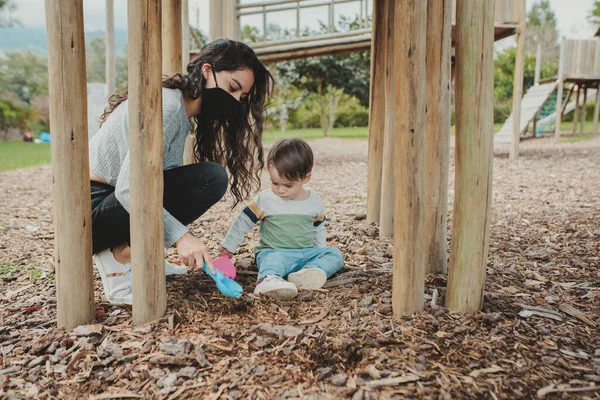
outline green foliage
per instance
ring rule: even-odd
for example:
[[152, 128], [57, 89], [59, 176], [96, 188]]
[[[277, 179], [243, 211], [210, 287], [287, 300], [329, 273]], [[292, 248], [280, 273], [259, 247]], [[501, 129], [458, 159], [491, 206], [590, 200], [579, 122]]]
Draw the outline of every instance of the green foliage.
[[595, 0], [591, 10], [589, 12], [588, 17], [588, 21], [592, 24], [597, 28], [600, 28], [600, 0]]
[[6, 27], [10, 27], [15, 25], [19, 25], [20, 23], [18, 20], [11, 17], [10, 13], [16, 9], [16, 2], [13, 0], [0, 0], [0, 28]]
[[33, 117], [34, 113], [32, 109], [28, 107], [19, 106], [11, 101], [10, 100], [0, 99], [0, 132], [5, 131], [10, 128], [22, 129], [26, 129], [28, 123]]
[[526, 51], [536, 55], [538, 44], [542, 47], [542, 65], [549, 60], [557, 61], [559, 56], [557, 17], [552, 8], [549, 0], [541, 0], [532, 4], [531, 8], [527, 15], [527, 25], [525, 33], [525, 47]]
[[[90, 41], [86, 46], [86, 66], [87, 82], [106, 82], [106, 70], [105, 37], [97, 37]], [[116, 65], [116, 89], [119, 94], [128, 88], [128, 63], [127, 48], [125, 48], [124, 54], [116, 57], [115, 61]]]
[[0, 93], [6, 92], [13, 93], [22, 101], [29, 104], [32, 99], [39, 95], [48, 93], [48, 79], [47, 58], [35, 54], [29, 51], [23, 52], [10, 52], [6, 53], [5, 57], [0, 58]]

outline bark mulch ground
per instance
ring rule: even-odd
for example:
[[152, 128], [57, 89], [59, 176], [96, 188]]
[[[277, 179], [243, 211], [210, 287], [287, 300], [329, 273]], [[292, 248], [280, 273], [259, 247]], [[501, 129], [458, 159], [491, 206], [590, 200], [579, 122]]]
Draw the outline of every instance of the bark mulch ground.
[[[482, 312], [472, 315], [452, 313], [444, 308], [446, 276], [426, 276], [426, 310], [411, 318], [393, 318], [391, 309], [392, 239], [379, 239], [377, 227], [365, 222], [367, 143], [324, 139], [312, 143], [317, 160], [311, 185], [323, 197], [328, 213], [328, 243], [342, 249], [347, 265], [322, 290], [303, 292], [292, 302], [277, 302], [252, 295], [257, 271], [250, 254], [257, 235], [253, 233], [235, 257], [245, 294], [238, 300], [224, 298], [205, 275], [195, 272], [167, 279], [168, 309], [166, 318], [144, 326], [133, 326], [130, 312], [102, 301], [100, 282], [96, 275], [97, 321], [70, 331], [56, 328], [51, 183], [49, 166], [0, 174], [0, 398], [71, 398], [84, 396], [96, 399], [133, 398], [273, 399], [486, 398], [496, 399], [586, 397], [600, 397], [600, 138], [572, 144], [545, 139], [523, 142], [521, 160], [510, 164], [505, 149], [496, 148], [490, 251]], [[206, 240], [214, 251], [240, 207], [232, 211], [227, 198], [190, 228]], [[452, 164], [450, 176], [452, 194], [454, 168]], [[177, 259], [171, 249], [168, 257]]]

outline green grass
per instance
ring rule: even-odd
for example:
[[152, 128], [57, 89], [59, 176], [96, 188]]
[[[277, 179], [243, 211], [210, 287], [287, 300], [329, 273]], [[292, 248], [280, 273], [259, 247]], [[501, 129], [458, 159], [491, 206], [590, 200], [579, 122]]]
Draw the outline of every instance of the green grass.
[[50, 163], [50, 144], [44, 143], [46, 144], [23, 143], [19, 141], [11, 141], [7, 142], [0, 142], [0, 172], [14, 170], [29, 167], [44, 165]]
[[[0, 276], [5, 275], [19, 273], [26, 273], [31, 281], [36, 281], [43, 277], [44, 271], [41, 270], [32, 266], [18, 267], [19, 266], [2, 265], [0, 268]], [[44, 276], [45, 279], [54, 279], [54, 275], [55, 274], [51, 273]]]
[[[263, 143], [270, 144], [280, 139], [287, 138], [299, 138], [306, 141], [310, 141], [323, 138], [323, 130], [320, 128], [311, 128], [307, 129], [289, 129], [284, 132], [280, 130], [271, 130], [263, 132]], [[357, 127], [355, 128], [335, 128], [331, 131], [328, 132], [328, 137], [340, 139], [363, 140], [368, 140], [368, 127]]]

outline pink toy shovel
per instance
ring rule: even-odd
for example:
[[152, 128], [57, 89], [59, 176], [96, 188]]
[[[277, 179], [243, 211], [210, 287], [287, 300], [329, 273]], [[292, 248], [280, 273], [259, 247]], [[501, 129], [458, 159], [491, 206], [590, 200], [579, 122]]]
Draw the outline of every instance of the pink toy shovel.
[[226, 255], [221, 256], [213, 260], [213, 265], [226, 277], [232, 279], [236, 279], [236, 269], [230, 258]]

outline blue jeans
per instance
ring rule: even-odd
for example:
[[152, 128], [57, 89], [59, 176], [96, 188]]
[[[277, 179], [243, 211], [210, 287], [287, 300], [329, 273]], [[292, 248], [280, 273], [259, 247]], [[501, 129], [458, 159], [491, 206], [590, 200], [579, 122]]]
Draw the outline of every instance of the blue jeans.
[[339, 249], [332, 247], [328, 247], [316, 248], [294, 249], [265, 249], [259, 252], [256, 258], [256, 262], [259, 270], [258, 281], [262, 280], [266, 275], [275, 275], [284, 278], [289, 274], [305, 268], [318, 268], [324, 271], [328, 278], [343, 267], [344, 262], [342, 254]]

